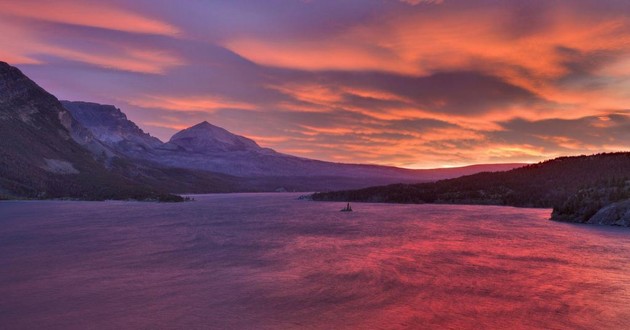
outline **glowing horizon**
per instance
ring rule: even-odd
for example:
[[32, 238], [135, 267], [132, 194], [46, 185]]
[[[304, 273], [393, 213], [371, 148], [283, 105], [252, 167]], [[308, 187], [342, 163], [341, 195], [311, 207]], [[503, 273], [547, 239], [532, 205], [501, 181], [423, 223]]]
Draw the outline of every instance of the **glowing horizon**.
[[144, 130], [165, 141], [178, 130], [205, 120], [281, 152], [328, 161], [391, 165], [410, 168], [454, 167], [483, 163], [531, 163], [559, 156], [630, 150], [630, 18], [630, 3], [584, 0], [551, 2], [435, 0], [346, 1], [291, 0], [211, 2], [184, 1], [173, 4], [141, 0], [131, 3], [123, 1], [32, 0], [0, 3], [0, 59], [18, 67], [58, 98], [116, 105]]

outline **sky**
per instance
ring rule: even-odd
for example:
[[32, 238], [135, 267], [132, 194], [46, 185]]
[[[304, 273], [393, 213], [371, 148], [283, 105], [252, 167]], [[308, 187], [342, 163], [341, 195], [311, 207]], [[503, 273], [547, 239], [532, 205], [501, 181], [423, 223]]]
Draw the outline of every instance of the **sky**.
[[205, 120], [281, 152], [328, 161], [392, 165], [411, 168], [426, 168], [488, 163], [535, 162], [559, 156], [630, 150], [630, 1], [413, 0], [267, 0], [263, 1], [139, 0], [133, 1], [55, 0], [0, 0], [0, 60], [14, 65], [58, 98], [116, 105], [147, 132], [165, 141], [178, 131]]

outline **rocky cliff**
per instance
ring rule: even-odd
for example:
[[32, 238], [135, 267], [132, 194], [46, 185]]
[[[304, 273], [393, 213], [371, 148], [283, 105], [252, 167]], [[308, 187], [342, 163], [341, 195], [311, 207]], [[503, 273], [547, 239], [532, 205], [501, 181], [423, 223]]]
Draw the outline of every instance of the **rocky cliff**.
[[83, 102], [61, 101], [64, 108], [68, 110], [76, 121], [89, 130], [91, 134], [103, 144], [112, 148], [121, 153], [133, 155], [161, 146], [162, 142], [158, 139], [146, 133], [134, 123], [127, 119], [126, 115], [119, 109], [111, 105], [105, 105], [88, 102]]
[[[0, 194], [9, 197], [45, 198], [118, 199], [156, 199], [172, 197], [131, 181], [106, 169], [87, 148], [92, 148], [94, 153], [102, 153], [106, 149], [88, 130], [80, 126], [58, 100], [24, 75], [20, 70], [0, 61]], [[78, 144], [77, 140], [82, 141], [85, 145]]]

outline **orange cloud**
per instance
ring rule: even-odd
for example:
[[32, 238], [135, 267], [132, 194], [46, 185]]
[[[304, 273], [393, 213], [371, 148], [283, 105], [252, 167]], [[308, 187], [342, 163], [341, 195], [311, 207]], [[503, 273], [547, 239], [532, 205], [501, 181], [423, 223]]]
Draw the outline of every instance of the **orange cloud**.
[[[335, 91], [333, 87], [314, 83], [299, 84], [297, 83], [289, 83], [281, 85], [269, 85], [268, 88], [276, 90], [291, 96], [295, 99], [311, 105], [309, 108], [319, 112], [327, 110], [326, 108], [332, 106], [342, 100], [342, 97], [339, 91]], [[315, 107], [312, 105], [319, 106], [321, 107]]]
[[[554, 86], [548, 82], [569, 73], [566, 63], [569, 55], [561, 53], [558, 47], [562, 47], [586, 54], [602, 52], [630, 52], [630, 35], [626, 32], [630, 27], [630, 20], [622, 16], [614, 18], [592, 16], [574, 11], [566, 6], [550, 8], [552, 20], [544, 28], [517, 36], [505, 30], [513, 18], [504, 7], [472, 9], [460, 12], [444, 12], [431, 16], [423, 12], [416, 12], [394, 16], [390, 19], [360, 24], [321, 39], [297, 40], [234, 39], [226, 42], [226, 47], [247, 58], [262, 65], [305, 70], [382, 71], [408, 75], [423, 75], [437, 71], [466, 70], [478, 70], [501, 77], [511, 83], [529, 90], [545, 99], [583, 109], [618, 107], [629, 99], [602, 98], [598, 90], [591, 93]], [[629, 76], [630, 66], [625, 58], [621, 59], [603, 68], [598, 74], [613, 76]]]
[[41, 62], [33, 58], [30, 54], [32, 50], [40, 45], [40, 43], [36, 41], [36, 38], [30, 29], [23, 28], [20, 24], [16, 24], [11, 21], [0, 20], [0, 42], [1, 46], [0, 49], [0, 57], [2, 60], [12, 64], [39, 64]]
[[[342, 108], [349, 111], [357, 112], [372, 118], [382, 120], [390, 120], [416, 118], [423, 118], [427, 117], [427, 113], [414, 107], [411, 100], [387, 91], [338, 85], [327, 85], [307, 82], [309, 83], [288, 83], [280, 85], [271, 85], [266, 87], [277, 90], [303, 103], [299, 104], [295, 102], [286, 102], [279, 104], [285, 109], [294, 111], [297, 110], [308, 112], [332, 112], [336, 109]], [[354, 106], [351, 102], [346, 102], [345, 97], [349, 95], [358, 96], [371, 99], [389, 101], [395, 101], [409, 104], [402, 107], [393, 107], [395, 106], [375, 108]]]
[[145, 108], [153, 108], [180, 111], [193, 111], [212, 112], [219, 109], [231, 108], [249, 110], [257, 110], [256, 106], [248, 103], [230, 100], [217, 96], [204, 96], [182, 97], [145, 95], [129, 100], [125, 100], [129, 104]]
[[288, 137], [278, 136], [271, 136], [251, 135], [247, 135], [247, 137], [255, 141], [259, 144], [262, 145], [275, 144], [289, 141], [292, 140]]
[[[311, 83], [297, 83], [293, 82], [281, 85], [267, 86], [304, 103], [286, 102], [280, 104], [282, 108], [293, 111], [318, 112], [326, 112], [331, 113], [339, 109], [361, 114], [371, 119], [371, 125], [384, 121], [415, 119], [425, 119], [429, 118], [450, 123], [470, 129], [481, 130], [495, 130], [500, 128], [495, 122], [508, 120], [517, 117], [528, 119], [555, 118], [567, 110], [562, 108], [556, 109], [531, 107], [525, 108], [518, 104], [508, 105], [495, 109], [487, 109], [485, 113], [472, 116], [464, 113], [460, 114], [442, 113], [425, 109], [412, 100], [390, 92], [349, 86]], [[358, 96], [370, 99], [384, 101], [396, 101], [391, 104], [382, 104], [377, 107], [373, 106], [358, 106], [346, 100], [344, 96]], [[574, 113], [570, 116], [577, 118], [584, 116], [580, 113]]]
[[576, 139], [564, 136], [547, 136], [537, 135], [535, 136], [543, 140], [549, 141], [560, 147], [571, 150], [579, 151], [590, 150], [596, 152], [599, 148], [592, 145], [586, 144]]
[[[39, 28], [22, 19], [11, 15], [26, 10], [27, 5], [19, 2], [0, 2], [0, 42], [3, 46], [0, 50], [0, 55], [3, 60], [13, 64], [45, 64], [39, 57], [43, 56], [54, 56], [68, 60], [81, 62], [105, 68], [134, 72], [154, 74], [163, 74], [168, 68], [184, 64], [181, 59], [170, 52], [171, 51], [126, 44], [121, 44], [108, 40], [101, 43], [104, 47], [98, 51], [70, 43], [60, 44], [42, 34]], [[45, 9], [41, 11], [34, 10], [39, 16], [48, 11], [47, 6], [42, 5]], [[117, 17], [110, 17], [111, 22], [118, 22]], [[28, 5], [33, 6], [37, 3], [28, 3]], [[79, 13], [83, 8], [79, 4]], [[72, 12], [70, 9], [63, 12]], [[56, 3], [53, 7], [60, 5]], [[1, 11], [7, 9], [6, 13]], [[105, 14], [109, 13], [106, 9]]]
[[179, 29], [169, 24], [109, 5], [99, 2], [85, 3], [87, 2], [55, 0], [57, 1], [32, 0], [34, 1], [6, 1], [0, 2], [0, 15], [17, 17], [57, 23], [70, 24], [128, 32], [174, 36], [180, 33]]
[[191, 125], [180, 124], [176, 124], [167, 122], [153, 121], [146, 121], [142, 123], [143, 125], [157, 127], [166, 128], [179, 131], [187, 128], [191, 126]]
[[269, 66], [281, 67], [313, 71], [318, 70], [370, 70], [389, 71], [403, 73], [409, 72], [409, 63], [402, 62], [392, 54], [383, 49], [382, 53], [370, 51], [369, 47], [354, 42], [341, 37], [331, 42], [321, 40], [309, 41], [283, 40], [285, 41], [272, 40], [264, 41], [252, 39], [240, 39], [228, 41], [224, 46], [229, 49], [257, 63]]
[[346, 93], [355, 95], [367, 98], [379, 99], [380, 100], [397, 101], [407, 103], [412, 103], [413, 101], [409, 99], [396, 94], [391, 92], [383, 91], [375, 89], [371, 89], [363, 87], [344, 87], [343, 90]]
[[415, 6], [415, 5], [424, 4], [439, 4], [443, 3], [443, 0], [399, 0], [399, 1]]
[[[143, 125], [170, 129], [157, 129], [165, 134], [191, 126], [188, 110], [202, 113], [228, 114], [221, 119], [263, 144], [295, 155], [350, 162], [365, 162], [421, 168], [513, 161], [535, 161], [568, 153], [623, 150], [625, 122], [617, 117], [630, 102], [630, 20], [621, 13], [594, 14], [566, 3], [546, 2], [538, 13], [516, 18], [517, 0], [510, 3], [459, 7], [463, 2], [445, 2], [443, 6], [425, 6], [421, 4], [441, 4], [441, 0], [394, 0], [378, 4], [383, 12], [352, 18], [318, 32], [316, 26], [304, 33], [299, 26], [264, 27], [265, 20], [255, 21], [256, 31], [249, 30], [251, 23], [228, 18], [230, 28], [223, 31], [208, 23], [207, 31], [218, 30], [203, 40], [184, 39], [181, 32], [199, 28], [202, 21], [187, 26], [178, 14], [156, 4], [155, 12], [183, 23], [180, 27], [125, 7], [125, 2], [33, 1], [0, 1], [0, 58], [15, 64], [40, 64], [28, 68], [36, 72], [52, 57], [84, 63], [101, 68], [174, 76], [153, 81], [154, 76], [133, 74], [131, 80], [120, 79], [120, 75], [103, 75], [104, 85], [91, 80], [92, 96], [103, 94], [101, 87], [124, 82], [135, 84], [112, 98], [142, 108]], [[93, 77], [95, 72], [71, 72], [72, 65], [67, 66], [75, 85]], [[220, 39], [224, 46], [260, 66], [251, 65], [235, 55], [207, 42]], [[207, 92], [189, 96], [186, 87], [196, 83]], [[223, 95], [217, 90], [228, 90], [231, 95], [249, 95], [244, 100]], [[228, 77], [226, 85], [216, 89], [216, 77]], [[471, 73], [472, 78], [461, 84], [465, 76], [450, 73]], [[308, 71], [270, 70], [267, 66]], [[157, 120], [147, 109], [160, 109]], [[183, 75], [199, 68], [198, 75]], [[483, 83], [484, 76], [497, 84]], [[218, 112], [224, 109], [251, 110]], [[97, 32], [80, 27], [104, 29]]]
[[42, 45], [39, 49], [47, 54], [56, 56], [71, 60], [87, 63], [105, 68], [134, 72], [156, 74], [163, 74], [167, 68], [182, 64], [182, 61], [176, 57], [165, 52], [135, 49], [124, 50], [119, 54], [115, 55], [101, 54], [90, 52], [76, 50], [54, 46]]

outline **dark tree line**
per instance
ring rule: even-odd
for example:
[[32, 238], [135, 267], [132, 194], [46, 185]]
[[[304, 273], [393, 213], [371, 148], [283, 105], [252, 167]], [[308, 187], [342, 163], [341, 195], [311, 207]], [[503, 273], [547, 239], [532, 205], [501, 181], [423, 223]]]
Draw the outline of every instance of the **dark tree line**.
[[581, 219], [592, 216], [599, 208], [612, 202], [630, 198], [630, 152], [621, 153], [605, 153], [588, 156], [562, 157], [504, 172], [485, 172], [453, 179], [443, 180], [431, 183], [409, 184], [398, 184], [354, 190], [319, 193], [313, 195], [314, 200], [401, 203], [493, 204], [525, 207], [554, 208], [554, 218], [568, 220], [572, 218]]

